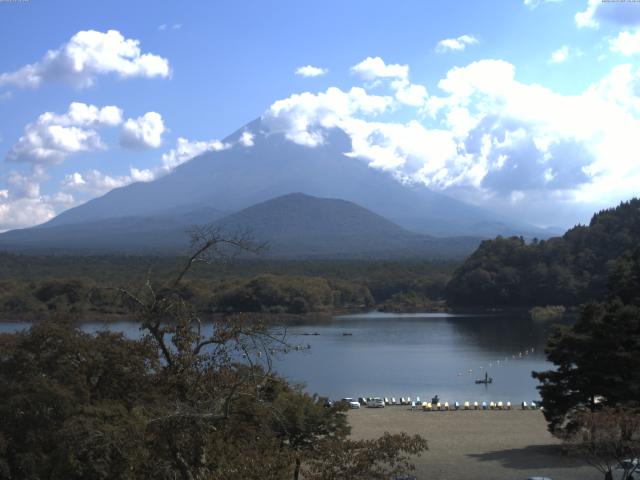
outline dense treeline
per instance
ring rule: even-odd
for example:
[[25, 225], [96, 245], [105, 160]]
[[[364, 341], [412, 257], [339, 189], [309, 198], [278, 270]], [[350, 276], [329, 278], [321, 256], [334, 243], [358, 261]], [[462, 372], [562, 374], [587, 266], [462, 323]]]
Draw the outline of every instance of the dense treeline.
[[[181, 286], [182, 294], [202, 313], [253, 312], [303, 314], [307, 313], [364, 310], [374, 307], [401, 310], [433, 307], [444, 297], [445, 286], [456, 264], [448, 262], [405, 261], [272, 261], [258, 259], [253, 261], [237, 260], [224, 266], [203, 264], [195, 267]], [[46, 312], [66, 313], [84, 317], [125, 314], [126, 307], [113, 289], [115, 285], [134, 285], [144, 283], [149, 276], [158, 282], [175, 274], [176, 258], [109, 256], [87, 257], [46, 257], [0, 254], [0, 316], [7, 318], [41, 315]]]
[[451, 305], [466, 306], [521, 306], [544, 305], [577, 305], [593, 299], [601, 299], [606, 295], [608, 280], [613, 272], [624, 268], [624, 264], [640, 242], [640, 199], [634, 199], [615, 208], [602, 211], [593, 216], [588, 226], [577, 226], [567, 231], [564, 236], [543, 241], [534, 240], [528, 244], [522, 237], [498, 238], [484, 242], [455, 273], [447, 287], [447, 300]]

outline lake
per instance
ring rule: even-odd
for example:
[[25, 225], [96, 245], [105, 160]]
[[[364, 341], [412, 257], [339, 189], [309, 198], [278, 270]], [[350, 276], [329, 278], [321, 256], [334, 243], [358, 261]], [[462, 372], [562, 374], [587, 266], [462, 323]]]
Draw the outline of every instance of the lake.
[[[275, 370], [293, 382], [304, 382], [308, 391], [335, 398], [368, 396], [407, 397], [429, 399], [437, 393], [443, 401], [509, 401], [516, 403], [539, 398], [531, 371], [549, 369], [552, 365], [545, 361], [544, 348], [549, 329], [549, 325], [532, 321], [529, 317], [513, 314], [487, 315], [432, 313], [403, 314], [373, 312], [362, 314], [338, 316], [322, 323], [288, 326], [289, 343], [311, 345], [309, 350], [277, 354], [274, 363]], [[130, 338], [139, 335], [136, 323], [120, 322], [106, 324], [88, 321], [82, 328], [90, 332], [105, 328], [124, 331]], [[9, 332], [28, 327], [27, 322], [0, 323], [0, 331]], [[474, 379], [484, 377], [486, 371], [493, 380], [491, 385], [476, 385]]]

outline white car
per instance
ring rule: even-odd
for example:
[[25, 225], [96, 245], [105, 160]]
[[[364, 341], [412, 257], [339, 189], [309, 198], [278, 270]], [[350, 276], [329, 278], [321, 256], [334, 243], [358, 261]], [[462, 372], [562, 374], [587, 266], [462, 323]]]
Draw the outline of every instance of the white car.
[[358, 409], [361, 407], [360, 403], [356, 400], [352, 398], [347, 397], [342, 399], [342, 402], [346, 403], [351, 409]]
[[383, 399], [378, 397], [374, 397], [367, 402], [367, 406], [371, 408], [384, 408], [385, 406], [384, 401]]

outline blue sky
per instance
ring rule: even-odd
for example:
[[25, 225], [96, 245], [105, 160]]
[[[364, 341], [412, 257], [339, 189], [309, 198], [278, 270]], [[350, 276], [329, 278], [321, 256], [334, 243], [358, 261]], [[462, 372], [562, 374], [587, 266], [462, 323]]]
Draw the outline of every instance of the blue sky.
[[[273, 130], [315, 149], [321, 142], [320, 128], [336, 126], [347, 130], [355, 145], [350, 154], [407, 181], [419, 181], [436, 190], [543, 225], [568, 225], [588, 219], [589, 212], [633, 196], [640, 177], [635, 130], [640, 124], [640, 33], [640, 3], [583, 0], [535, 0], [432, 2], [331, 1], [91, 2], [0, 1], [0, 230], [38, 224], [65, 209], [132, 181], [156, 178], [200, 151], [234, 147], [216, 142], [261, 114]], [[295, 74], [303, 66], [314, 66], [318, 77]]]

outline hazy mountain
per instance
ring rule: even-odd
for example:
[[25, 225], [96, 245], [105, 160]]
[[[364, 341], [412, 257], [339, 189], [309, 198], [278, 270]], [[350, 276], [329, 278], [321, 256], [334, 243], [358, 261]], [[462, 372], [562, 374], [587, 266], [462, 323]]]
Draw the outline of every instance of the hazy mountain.
[[[249, 231], [256, 242], [268, 242], [269, 246], [265, 254], [272, 257], [305, 258], [318, 257], [331, 258], [400, 257], [449, 258], [466, 256], [478, 246], [480, 238], [467, 237], [445, 238], [431, 237], [410, 232], [379, 215], [349, 201], [319, 198], [297, 193], [286, 195], [260, 203], [220, 219], [211, 218], [219, 213], [199, 210], [183, 212], [173, 216], [111, 218], [31, 229], [17, 230], [0, 235], [0, 247], [11, 250], [67, 253], [71, 252], [88, 253], [102, 252], [171, 254], [185, 251], [189, 243], [188, 228], [194, 223], [212, 223], [228, 234]], [[189, 225], [185, 219], [196, 219]]]
[[[279, 134], [262, 133], [260, 120], [256, 120], [223, 140], [235, 144], [232, 148], [222, 151], [205, 153], [180, 166], [165, 176], [149, 183], [137, 183], [111, 191], [105, 195], [62, 213], [43, 226], [47, 227], [126, 216], [167, 216], [169, 212], [179, 209], [190, 211], [205, 207], [230, 212], [236, 211], [269, 199], [295, 192], [326, 198], [337, 198], [354, 202], [410, 230], [435, 235], [472, 235], [493, 236], [497, 234], [529, 234], [543, 236], [544, 232], [525, 225], [517, 225], [480, 208], [472, 206], [432, 191], [423, 186], [403, 185], [386, 172], [371, 168], [363, 161], [345, 156], [351, 149], [350, 138], [339, 129], [328, 130], [326, 141], [319, 147], [311, 148], [295, 144]], [[254, 145], [248, 148], [240, 145], [236, 142], [245, 130], [254, 134]]]

